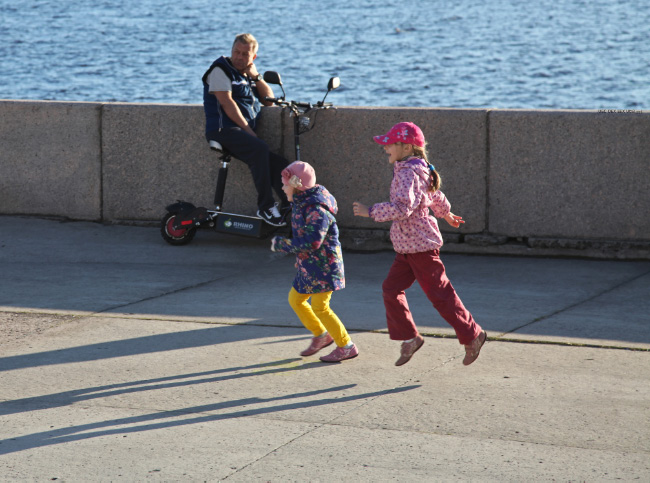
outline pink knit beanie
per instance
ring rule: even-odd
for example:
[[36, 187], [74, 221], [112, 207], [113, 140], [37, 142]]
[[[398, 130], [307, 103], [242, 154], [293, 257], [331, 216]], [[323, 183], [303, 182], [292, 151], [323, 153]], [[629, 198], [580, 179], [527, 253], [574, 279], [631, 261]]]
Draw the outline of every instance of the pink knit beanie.
[[304, 191], [313, 187], [316, 185], [316, 176], [313, 167], [308, 163], [301, 161], [295, 161], [284, 169], [281, 174], [283, 184], [291, 186], [299, 190]]

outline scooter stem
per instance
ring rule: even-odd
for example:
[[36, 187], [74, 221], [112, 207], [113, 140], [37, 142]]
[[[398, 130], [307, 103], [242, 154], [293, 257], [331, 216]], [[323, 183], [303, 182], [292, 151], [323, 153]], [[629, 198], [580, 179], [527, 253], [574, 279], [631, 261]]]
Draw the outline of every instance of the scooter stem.
[[295, 114], [294, 119], [294, 135], [295, 151], [295, 155], [296, 159], [294, 160], [300, 160], [300, 145], [299, 136], [300, 134], [299, 129], [300, 129], [299, 122], [299, 116]]
[[216, 188], [214, 202], [216, 211], [221, 211], [225, 190], [226, 181], [228, 173], [228, 162], [224, 160], [219, 170]]

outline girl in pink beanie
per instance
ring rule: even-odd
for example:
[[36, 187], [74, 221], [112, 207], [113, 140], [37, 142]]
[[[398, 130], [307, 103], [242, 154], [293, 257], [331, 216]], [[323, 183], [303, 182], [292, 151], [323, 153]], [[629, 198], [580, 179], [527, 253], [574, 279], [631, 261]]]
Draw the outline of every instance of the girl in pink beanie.
[[292, 204], [292, 239], [277, 236], [272, 239], [272, 252], [296, 253], [298, 271], [289, 294], [289, 303], [305, 327], [312, 332], [313, 337], [308, 348], [301, 352], [301, 356], [310, 356], [334, 342], [337, 347], [329, 354], [319, 358], [324, 362], [338, 362], [356, 357], [358, 350], [341, 321], [329, 306], [332, 293], [345, 287], [344, 268], [338, 228], [335, 217], [338, 210], [336, 200], [325, 187], [316, 184], [316, 176], [312, 166], [302, 161], [295, 161], [282, 171], [283, 190]]

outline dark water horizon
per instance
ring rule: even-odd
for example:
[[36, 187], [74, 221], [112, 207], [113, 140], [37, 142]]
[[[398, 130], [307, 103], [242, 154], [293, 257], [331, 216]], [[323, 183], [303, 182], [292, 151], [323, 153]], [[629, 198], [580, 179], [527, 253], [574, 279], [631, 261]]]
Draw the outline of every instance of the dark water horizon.
[[321, 99], [329, 76], [339, 75], [342, 87], [327, 98], [338, 105], [475, 108], [647, 110], [650, 97], [650, 9], [646, 0], [564, 0], [529, 2], [510, 0], [479, 1], [473, 0], [377, 2], [372, 0], [315, 2], [304, 0], [260, 1], [217, 3], [204, 0], [86, 0], [32, 1], [0, 0], [0, 98], [78, 101], [201, 104], [202, 95], [201, 75], [215, 58], [229, 52], [235, 34], [251, 31], [261, 43], [256, 65], [260, 71], [275, 70], [282, 75], [288, 99], [314, 102]]

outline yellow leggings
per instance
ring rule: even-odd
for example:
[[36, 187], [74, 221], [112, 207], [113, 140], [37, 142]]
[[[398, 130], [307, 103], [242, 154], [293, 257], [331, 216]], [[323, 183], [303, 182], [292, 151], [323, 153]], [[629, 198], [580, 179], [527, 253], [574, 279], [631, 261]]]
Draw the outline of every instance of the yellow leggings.
[[[333, 292], [328, 292], [312, 294], [303, 294], [299, 293], [292, 287], [288, 297], [289, 303], [304, 326], [316, 337], [321, 335], [327, 331], [334, 340], [337, 346], [342, 347], [348, 344], [351, 340], [344, 326], [338, 317], [331, 309], [329, 303]], [[311, 296], [311, 305], [308, 301]]]

